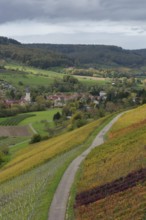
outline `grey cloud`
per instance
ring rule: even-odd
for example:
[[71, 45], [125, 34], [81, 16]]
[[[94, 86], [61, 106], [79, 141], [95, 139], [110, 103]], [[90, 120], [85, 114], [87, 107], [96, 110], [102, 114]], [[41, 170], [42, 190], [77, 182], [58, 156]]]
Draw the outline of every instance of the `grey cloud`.
[[24, 0], [26, 1], [20, 0], [0, 0], [0, 23], [8, 22], [18, 20], [31, 19], [40, 20], [38, 19], [45, 20], [51, 22], [71, 21], [82, 20], [109, 20], [114, 21], [121, 20], [126, 21], [130, 20], [134, 21], [138, 20], [139, 21], [146, 21], [146, 1], [142, 0], [136, 1], [138, 0]]

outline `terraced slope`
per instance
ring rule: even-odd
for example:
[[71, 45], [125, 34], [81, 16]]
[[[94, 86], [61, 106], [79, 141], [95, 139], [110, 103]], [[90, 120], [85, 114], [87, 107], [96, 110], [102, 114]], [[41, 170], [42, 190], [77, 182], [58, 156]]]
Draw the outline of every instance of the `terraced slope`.
[[77, 185], [77, 194], [75, 204], [75, 219], [80, 220], [96, 220], [100, 219], [104, 220], [111, 219], [128, 220], [132, 219], [137, 220], [144, 220], [146, 217], [146, 119], [146, 105], [144, 105], [127, 113], [121, 117], [113, 127], [109, 135], [110, 139], [107, 143], [92, 151], [83, 164], [80, 175], [80, 179]]

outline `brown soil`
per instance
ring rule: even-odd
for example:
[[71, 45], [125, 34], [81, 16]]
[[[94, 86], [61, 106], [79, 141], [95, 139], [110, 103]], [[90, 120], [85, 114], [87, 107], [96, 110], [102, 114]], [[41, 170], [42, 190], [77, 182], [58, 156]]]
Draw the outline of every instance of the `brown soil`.
[[145, 169], [141, 169], [137, 171], [131, 173], [125, 177], [121, 177], [121, 178], [112, 182], [92, 189], [88, 191], [83, 192], [77, 195], [76, 198], [75, 207], [81, 206], [83, 205], [87, 205], [94, 202], [116, 193], [124, 191], [135, 186], [139, 183], [144, 183], [142, 182], [146, 181], [146, 167]]
[[14, 136], [14, 137], [23, 136], [30, 136], [31, 134], [31, 132], [30, 132], [28, 127], [26, 126], [0, 126], [0, 137], [5, 136], [9, 137]]

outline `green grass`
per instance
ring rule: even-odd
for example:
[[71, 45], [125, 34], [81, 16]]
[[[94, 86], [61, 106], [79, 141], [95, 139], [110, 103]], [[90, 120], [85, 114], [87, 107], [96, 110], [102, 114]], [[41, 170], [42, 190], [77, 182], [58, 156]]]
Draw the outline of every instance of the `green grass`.
[[[27, 86], [30, 86], [31, 88], [43, 86], [47, 87], [51, 84], [53, 83], [54, 79], [58, 78], [60, 77], [59, 73], [57, 76], [52, 74], [52, 71], [50, 75], [40, 75], [28, 73], [22, 73], [13, 71], [9, 71], [2, 73], [1, 71], [0, 76], [0, 80], [3, 80], [9, 83], [17, 88], [19, 88], [21, 89]], [[19, 82], [22, 82], [23, 84], [23, 86], [19, 85]]]
[[12, 160], [20, 150], [24, 149], [29, 145], [29, 141], [28, 137], [20, 140], [18, 141], [20, 142], [15, 143], [13, 147], [9, 148], [10, 156]]
[[56, 71], [49, 70], [45, 70], [41, 69], [28, 66], [17, 64], [8, 63], [5, 67], [5, 68], [9, 70], [22, 71], [28, 73], [29, 73], [37, 75], [41, 75], [39, 74], [46, 76], [55, 77], [53, 76], [58, 77], [60, 76], [61, 77], [64, 75], [60, 73], [59, 73]]
[[[18, 86], [19, 81], [22, 81], [24, 85], [24, 86], [28, 86], [28, 85], [32, 87], [41, 86], [49, 86], [55, 79], [60, 78], [60, 79], [63, 78], [65, 72], [65, 71], [63, 68], [57, 72], [57, 70], [53, 71], [51, 70], [47, 70], [39, 69], [27, 66], [17, 64], [9, 63], [4, 67], [8, 70], [8, 72], [8, 73], [2, 74], [1, 72], [0, 76], [0, 79], [5, 79], [5, 81], [7, 81], [18, 87], [19, 85]], [[105, 85], [110, 82], [109, 81], [108, 79], [104, 80], [99, 80], [89, 79], [85, 77], [81, 78], [77, 76], [76, 76], [80, 82], [81, 82], [85, 85], [89, 86], [100, 85]], [[11, 78], [12, 73], [9, 73], [12, 69], [13, 71], [13, 75], [15, 76], [15, 80]], [[23, 72], [26, 74], [21, 74], [19, 73]], [[60, 73], [60, 71], [63, 72], [64, 72], [64, 73]]]
[[45, 111], [34, 112], [30, 113], [20, 114], [16, 116], [3, 118], [0, 118], [0, 126], [4, 126], [23, 125], [21, 126], [26, 125], [32, 124], [33, 128], [41, 135], [47, 135], [48, 133], [45, 129], [45, 125], [44, 120], [45, 122], [46, 120], [50, 127], [54, 127], [53, 117], [55, 113], [60, 112], [61, 112], [61, 109], [57, 108], [53, 108], [55, 109], [52, 109]]
[[[60, 113], [61, 109], [57, 108], [53, 109], [51, 109], [47, 111], [32, 112], [34, 113], [31, 113], [35, 115], [34, 116], [27, 118], [20, 123], [20, 125], [27, 125], [31, 123], [34, 124], [32, 123], [38, 122], [43, 120], [52, 121], [54, 114], [59, 111]], [[28, 114], [30, 113], [26, 113], [26, 115]]]
[[13, 158], [19, 150], [20, 150], [26, 147], [27, 145], [28, 147], [28, 141], [29, 143], [28, 137], [0, 137], [0, 150], [2, 147], [2, 149], [6, 147], [7, 148], [9, 148], [9, 153], [5, 156], [5, 160], [1, 165], [0, 167], [2, 168], [4, 166], [13, 159]]
[[0, 137], [0, 146], [10, 146], [15, 145], [28, 139], [28, 137]]
[[33, 128], [41, 135], [48, 135], [48, 132], [46, 130], [44, 121], [46, 121], [49, 125], [50, 127], [54, 127], [53, 117], [55, 113], [60, 112], [61, 112], [61, 109], [55, 108], [56, 109], [51, 109], [47, 111], [35, 112], [32, 113], [36, 115], [35, 116], [27, 118], [28, 119], [23, 120], [20, 124], [21, 125], [25, 125], [32, 124]]

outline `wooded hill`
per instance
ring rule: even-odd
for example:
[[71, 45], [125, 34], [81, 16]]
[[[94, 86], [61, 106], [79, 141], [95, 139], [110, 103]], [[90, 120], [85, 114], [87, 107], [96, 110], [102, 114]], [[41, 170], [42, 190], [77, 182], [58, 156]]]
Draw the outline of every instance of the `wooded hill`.
[[70, 45], [48, 44], [22, 44], [15, 40], [4, 37], [0, 37], [0, 59], [9, 59], [21, 62], [25, 64], [46, 69], [50, 67], [59, 67], [57, 66], [68, 67], [72, 66], [79, 67], [116, 67], [121, 66], [125, 67], [138, 68], [142, 66], [146, 65], [146, 49], [140, 50], [125, 50], [120, 47], [115, 46], [95, 45]]

